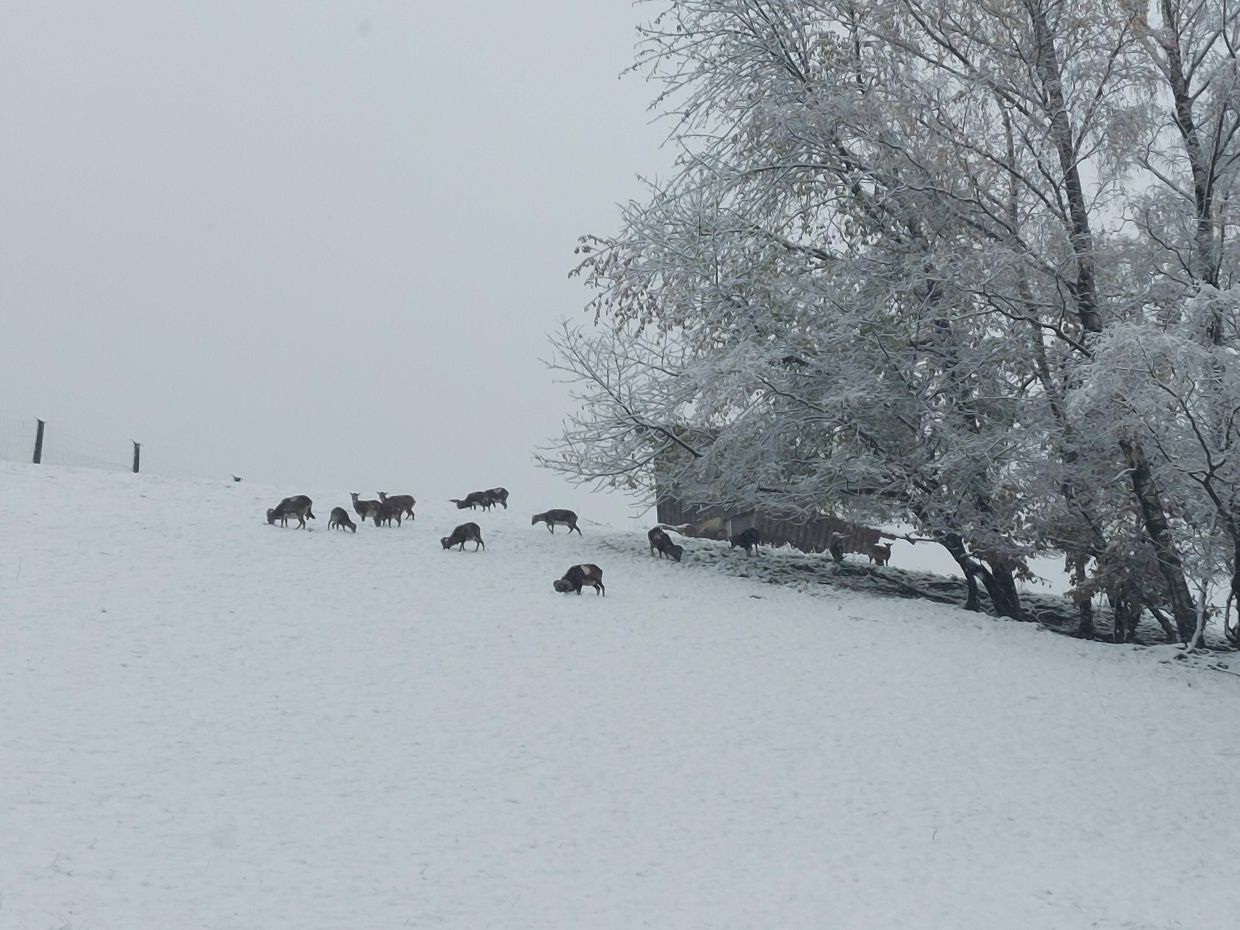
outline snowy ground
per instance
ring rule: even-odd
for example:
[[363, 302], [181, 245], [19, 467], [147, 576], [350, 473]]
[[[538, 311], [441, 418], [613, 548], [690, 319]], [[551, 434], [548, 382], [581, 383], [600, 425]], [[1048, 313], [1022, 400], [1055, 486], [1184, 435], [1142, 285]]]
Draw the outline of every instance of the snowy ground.
[[[524, 500], [514, 487], [511, 510], [472, 516], [483, 528], [486, 552], [442, 552], [437, 540], [462, 518], [416, 485], [418, 521], [396, 530], [361, 527], [355, 536], [326, 531], [328, 512], [348, 495], [0, 464], [0, 929], [9, 930], [500, 928], [1232, 928], [1240, 924], [1240, 819], [1233, 805], [1240, 768], [1240, 678], [1170, 661], [1171, 650], [1097, 646], [943, 607], [823, 591], [816, 596], [693, 565], [693, 540], [682, 566], [650, 559], [636, 535], [629, 555], [597, 541], [529, 526], [529, 513], [570, 502]], [[309, 533], [266, 526], [261, 513], [285, 493], [313, 495], [318, 519]], [[554, 594], [550, 581], [576, 561], [601, 563], [608, 596]]]

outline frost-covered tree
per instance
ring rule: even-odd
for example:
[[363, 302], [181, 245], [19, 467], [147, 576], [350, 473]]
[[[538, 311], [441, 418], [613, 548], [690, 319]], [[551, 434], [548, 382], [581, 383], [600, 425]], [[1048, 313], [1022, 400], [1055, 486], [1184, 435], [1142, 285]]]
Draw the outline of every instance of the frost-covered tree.
[[[1149, 466], [1162, 488], [1169, 519], [1184, 540], [1186, 574], [1197, 590], [1208, 590], [1217, 578], [1229, 576], [1232, 597], [1240, 591], [1236, 570], [1240, 548], [1240, 385], [1235, 324], [1238, 294], [1201, 293], [1186, 302], [1182, 320], [1171, 326], [1142, 321], [1108, 327], [1085, 371], [1082, 383], [1069, 402], [1094, 437], [1129, 438], [1150, 450]], [[1222, 331], [1219, 344], [1204, 334], [1219, 320], [1231, 321]], [[1206, 604], [1202, 603], [1192, 630], [1178, 629], [1181, 639], [1195, 636]]]
[[[1240, 70], [1237, 66], [1237, 53], [1240, 48], [1240, 4], [1232, 0], [1130, 0], [1139, 37], [1154, 69], [1163, 116], [1141, 156], [1141, 164], [1158, 183], [1158, 187], [1137, 213], [1145, 238], [1165, 252], [1157, 266], [1174, 281], [1190, 288], [1204, 285], [1214, 289], [1231, 287], [1236, 269], [1236, 244], [1227, 240], [1227, 227], [1237, 225], [1235, 200], [1240, 169]], [[1208, 318], [1205, 337], [1217, 345], [1222, 339], [1223, 316]]]
[[[1169, 608], [1184, 639], [1199, 617], [1184, 571], [1185, 554], [1207, 528], [1170, 513], [1179, 503], [1159, 433], [1149, 427], [1095, 430], [1115, 396], [1100, 374], [1131, 325], [1153, 325], [1173, 339], [1186, 338], [1184, 305], [1201, 287], [1225, 285], [1232, 135], [1226, 81], [1234, 17], [1216, 0], [1181, 11], [1167, 0], [1159, 17], [1138, 3], [1023, 1], [999, 4], [952, 0], [675, 0], [644, 28], [636, 67], [660, 88], [656, 102], [681, 153], [676, 175], [624, 210], [619, 234], [583, 239], [580, 272], [595, 289], [593, 332], [566, 331], [557, 341], [558, 363], [583, 385], [583, 407], [548, 462], [581, 478], [629, 484], [650, 481], [657, 460], [661, 480], [702, 503], [746, 503], [797, 514], [830, 509], [869, 519], [906, 520], [948, 547], [969, 578], [980, 577], [1002, 613], [1021, 615], [1011, 571], [1033, 549], [1055, 548], [1113, 565], [1125, 539], [1150, 552], [1159, 577], [1108, 586], [1142, 608]], [[1231, 309], [1216, 300], [1204, 339], [1221, 351]], [[1202, 158], [1209, 197], [1177, 196], [1194, 190]]]

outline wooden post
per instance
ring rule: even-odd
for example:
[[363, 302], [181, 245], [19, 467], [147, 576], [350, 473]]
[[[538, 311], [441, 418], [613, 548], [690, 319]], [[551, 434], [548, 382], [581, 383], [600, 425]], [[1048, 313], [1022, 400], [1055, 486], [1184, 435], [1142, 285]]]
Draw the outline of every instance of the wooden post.
[[135, 474], [139, 473], [140, 459], [140, 451], [141, 445], [138, 441], [133, 441], [133, 461], [132, 470]]
[[41, 464], [45, 424], [45, 420], [37, 419], [37, 423], [35, 443], [32, 464]]

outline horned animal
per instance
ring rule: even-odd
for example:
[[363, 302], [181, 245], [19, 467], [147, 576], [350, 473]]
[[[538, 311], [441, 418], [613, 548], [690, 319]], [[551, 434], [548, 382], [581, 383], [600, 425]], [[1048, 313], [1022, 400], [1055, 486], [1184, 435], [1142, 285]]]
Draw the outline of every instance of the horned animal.
[[347, 511], [341, 507], [334, 507], [331, 512], [329, 522], [329, 528], [349, 529], [355, 534], [357, 527], [350, 518]]
[[484, 510], [488, 510], [493, 506], [495, 502], [488, 491], [476, 491], [468, 494], [462, 499], [450, 499], [451, 502], [455, 503], [458, 509], [475, 509], [475, 507], [480, 507]]
[[669, 557], [679, 563], [683, 554], [683, 547], [673, 543], [670, 537], [660, 527], [656, 527], [647, 532], [652, 556], [657, 552], [660, 558]]
[[312, 511], [312, 502], [310, 498], [304, 495], [296, 495], [283, 499], [275, 508], [267, 509], [267, 521], [272, 526], [278, 519], [282, 526], [286, 526], [290, 517], [296, 517], [299, 522], [299, 528], [306, 528], [306, 518], [317, 519]]
[[747, 555], [752, 555], [761, 542], [761, 534], [756, 528], [751, 527], [738, 534], [731, 537], [730, 544], [730, 548], [740, 547], [745, 549]]
[[398, 527], [401, 525], [402, 515], [404, 511], [403, 507], [392, 500], [380, 501], [378, 510], [374, 513], [374, 522], [376, 526], [385, 525], [390, 525], [394, 519]]
[[367, 519], [372, 518], [377, 514], [380, 506], [380, 501], [376, 500], [359, 500], [359, 494], [356, 492], [350, 492], [354, 511], [358, 514], [360, 521], [364, 523]]
[[402, 513], [412, 519], [416, 518], [413, 509], [416, 501], [412, 495], [394, 495], [388, 496], [385, 492], [379, 491], [378, 495], [381, 503], [390, 502], [401, 508]]
[[596, 591], [596, 595], [605, 595], [605, 587], [602, 580], [602, 570], [597, 565], [588, 563], [571, 566], [565, 573], [563, 577], [553, 582], [553, 587], [555, 591], [563, 593], [574, 590], [579, 596], [583, 586], [592, 586]]
[[577, 523], [578, 518], [575, 512], [565, 509], [553, 509], [543, 513], [533, 515], [531, 525], [535, 525], [540, 522], [544, 522], [550, 532], [554, 533], [554, 526], [559, 525], [564, 525], [568, 527], [570, 533], [575, 530], [582, 535]]
[[664, 545], [670, 543], [670, 539], [667, 535], [665, 531], [658, 527], [655, 527], [648, 531], [648, 536], [650, 551], [652, 556], [662, 549]]
[[889, 542], [888, 544], [873, 544], [867, 554], [871, 562], [875, 563], [880, 566], [884, 566], [889, 564], [892, 546]]
[[837, 564], [842, 564], [844, 560], [844, 542], [838, 534], [832, 533], [829, 539], [828, 548], [833, 560]]
[[494, 503], [499, 503], [507, 510], [507, 501], [509, 494], [508, 489], [501, 487], [496, 487], [485, 492]]
[[485, 544], [482, 540], [478, 524], [471, 522], [457, 526], [449, 536], [440, 539], [444, 551], [459, 544], [459, 548], [462, 552], [466, 541], [475, 541], [475, 552], [480, 548], [485, 549]]

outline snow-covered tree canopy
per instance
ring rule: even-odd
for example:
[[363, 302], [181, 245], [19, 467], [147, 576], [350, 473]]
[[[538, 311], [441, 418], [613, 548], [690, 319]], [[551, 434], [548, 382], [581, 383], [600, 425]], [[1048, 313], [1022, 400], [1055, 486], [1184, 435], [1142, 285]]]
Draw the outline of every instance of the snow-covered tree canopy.
[[[1199, 580], [1236, 572], [1240, 483], [1230, 450], [1236, 428], [1238, 324], [1236, 223], [1240, 150], [1240, 5], [1234, 1], [1016, 0], [665, 0], [641, 32], [634, 70], [648, 79], [678, 155], [675, 173], [623, 209], [617, 233], [583, 237], [577, 271], [593, 289], [592, 327], [568, 327], [554, 339], [555, 365], [578, 384], [580, 410], [543, 461], [581, 480], [628, 487], [660, 484], [690, 500], [801, 514], [830, 510], [865, 519], [907, 522], [948, 547], [966, 571], [1002, 584], [1023, 556], [1052, 548], [1094, 560], [1149, 607], [1173, 612], [1182, 639], [1196, 627]], [[1150, 551], [1148, 560], [1104, 559], [1119, 539]]]

